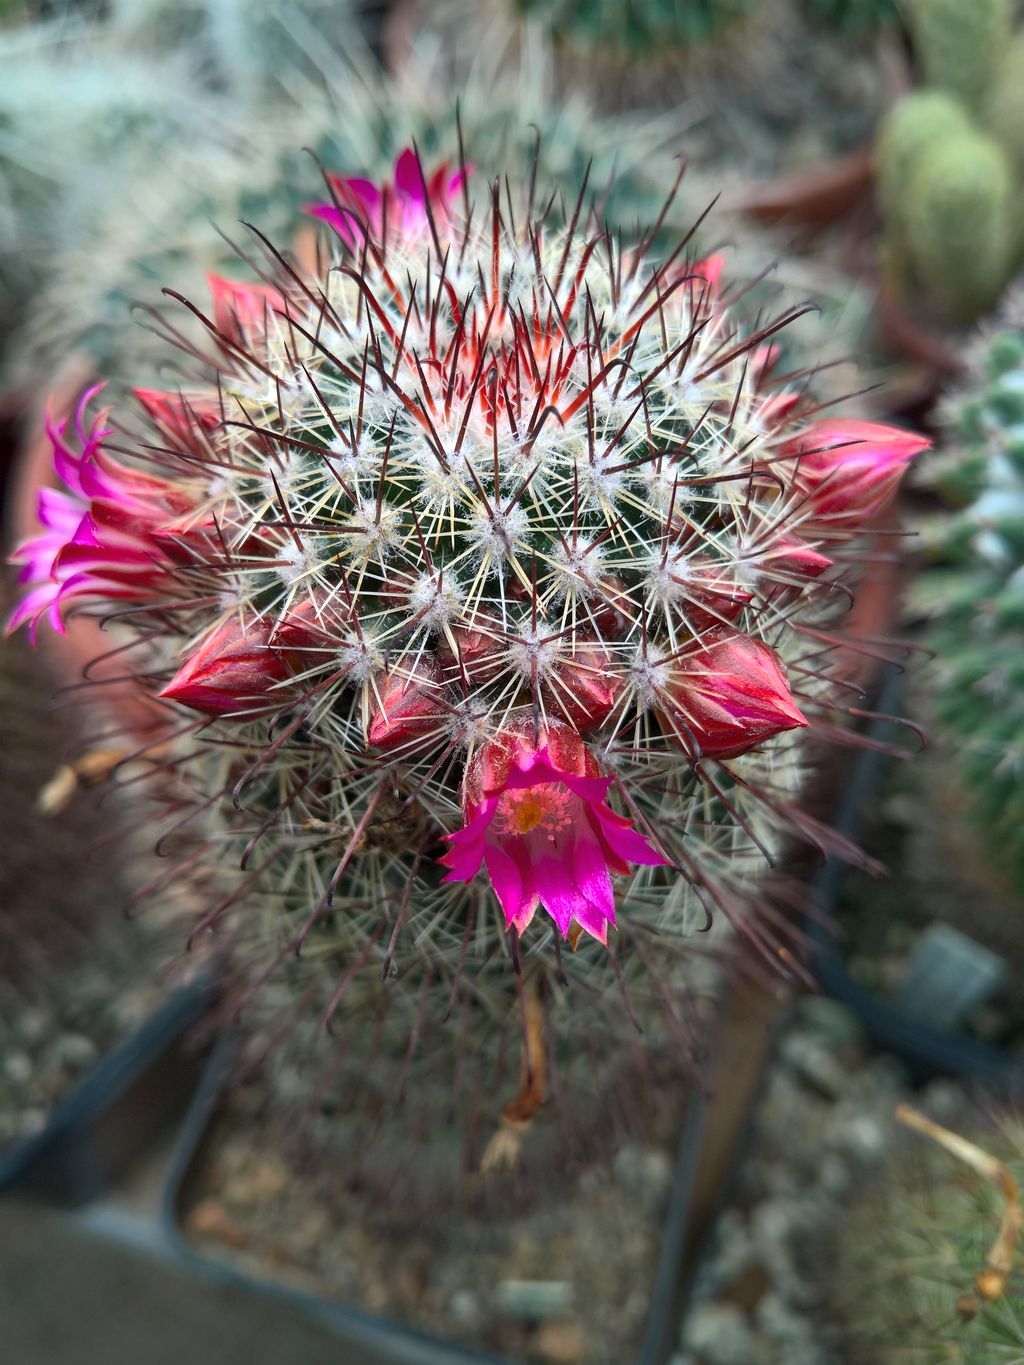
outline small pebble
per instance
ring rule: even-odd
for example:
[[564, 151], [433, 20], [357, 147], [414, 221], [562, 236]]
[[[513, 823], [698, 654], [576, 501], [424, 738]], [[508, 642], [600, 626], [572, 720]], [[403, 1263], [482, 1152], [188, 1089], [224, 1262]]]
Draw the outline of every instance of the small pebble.
[[499, 1310], [506, 1317], [529, 1321], [539, 1321], [564, 1315], [572, 1304], [572, 1285], [566, 1281], [547, 1281], [505, 1280], [497, 1285], [497, 1298]]

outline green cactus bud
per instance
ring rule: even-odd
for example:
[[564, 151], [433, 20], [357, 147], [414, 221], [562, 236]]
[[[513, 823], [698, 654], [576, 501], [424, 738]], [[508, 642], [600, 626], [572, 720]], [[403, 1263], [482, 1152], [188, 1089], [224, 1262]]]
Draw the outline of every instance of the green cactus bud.
[[1012, 24], [1012, 0], [912, 0], [909, 15], [916, 54], [926, 84], [950, 92], [960, 98], [969, 109], [980, 113], [990, 96], [994, 80], [1010, 41]]
[[940, 91], [924, 89], [914, 92], [898, 102], [883, 121], [877, 147], [878, 199], [887, 222], [898, 225], [912, 173], [928, 149], [969, 129], [969, 121], [961, 105], [951, 96]]
[[995, 142], [983, 134], [966, 131], [939, 140], [924, 152], [907, 185], [904, 209], [906, 250], [912, 279], [932, 308], [952, 322], [967, 322], [981, 315], [996, 302], [1008, 276], [1011, 259], [1011, 173], [1005, 156]]

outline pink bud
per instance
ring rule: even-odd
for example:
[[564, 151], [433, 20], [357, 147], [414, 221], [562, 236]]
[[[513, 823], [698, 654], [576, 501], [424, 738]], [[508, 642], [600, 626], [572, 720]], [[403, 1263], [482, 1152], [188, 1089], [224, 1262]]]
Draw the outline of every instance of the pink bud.
[[622, 579], [608, 574], [597, 583], [601, 596], [588, 604], [595, 627], [606, 640], [620, 638], [627, 633], [631, 623], [630, 616], [635, 610], [630, 600], [626, 585]]
[[286, 302], [282, 292], [273, 286], [235, 282], [211, 273], [207, 277], [213, 303], [214, 325], [223, 336], [236, 343], [244, 341], [247, 333], [255, 328], [263, 329], [276, 312], [285, 310]]
[[676, 662], [671, 681], [665, 690], [671, 705], [660, 708], [662, 721], [695, 758], [712, 757], [720, 759], [736, 757], [784, 730], [806, 726], [807, 721], [795, 704], [779, 658], [769, 646], [743, 635], [722, 632], [708, 640]]
[[444, 705], [445, 690], [440, 681], [441, 670], [434, 660], [420, 658], [412, 675], [397, 670], [380, 678], [377, 684], [379, 700], [370, 717], [366, 740], [371, 747], [385, 752], [406, 747], [429, 735], [438, 735], [448, 713]]
[[332, 647], [336, 648], [345, 631], [345, 615], [337, 599], [324, 600], [319, 591], [315, 589], [315, 596], [307, 598], [290, 606], [274, 626], [270, 640], [272, 647], [279, 652], [287, 667], [293, 672], [302, 673], [314, 666], [328, 655]]
[[745, 608], [754, 600], [754, 594], [731, 581], [725, 574], [722, 567], [710, 559], [698, 555], [688, 559], [685, 589], [687, 618], [695, 631], [714, 630], [725, 622], [736, 623]]
[[247, 716], [276, 710], [288, 700], [288, 693], [279, 685], [290, 676], [284, 659], [269, 643], [270, 626], [262, 621], [253, 621], [243, 628], [235, 618], [230, 618], [209, 635], [159, 695], [203, 713], [215, 716]]
[[807, 508], [817, 520], [844, 527], [855, 527], [869, 519], [893, 494], [910, 460], [931, 446], [931, 441], [914, 433], [885, 425], [850, 419], [831, 419], [814, 423], [785, 446], [782, 454], [800, 456], [795, 465], [797, 481], [808, 493]]
[[804, 578], [815, 578], [834, 565], [833, 561], [797, 536], [779, 538], [764, 554], [760, 561], [762, 569], [768, 575], [781, 574]]
[[[490, 634], [487, 629], [472, 629], [456, 625], [451, 632], [457, 647], [456, 652], [446, 645], [438, 649], [438, 657], [442, 664], [447, 679], [457, 682], [464, 678], [478, 686], [492, 682], [506, 666], [507, 644], [499, 634]], [[500, 626], [496, 622], [493, 628], [500, 633]]]
[[545, 684], [545, 700], [551, 714], [564, 717], [581, 733], [600, 727], [610, 716], [623, 692], [624, 680], [612, 671], [612, 660], [609, 652], [596, 643], [581, 642], [570, 657], [555, 664]]
[[150, 418], [167, 433], [179, 439], [195, 438], [197, 428], [213, 429], [221, 423], [220, 405], [206, 396], [136, 388], [132, 391]]

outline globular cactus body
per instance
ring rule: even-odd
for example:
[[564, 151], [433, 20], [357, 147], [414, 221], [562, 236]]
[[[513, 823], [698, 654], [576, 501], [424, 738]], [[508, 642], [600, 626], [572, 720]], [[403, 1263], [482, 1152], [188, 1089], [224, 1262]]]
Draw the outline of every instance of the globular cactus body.
[[[43, 507], [47, 532], [19, 552], [33, 587], [15, 622], [92, 606], [106, 615], [118, 604], [142, 686], [158, 693], [189, 745], [174, 761], [201, 817], [224, 795], [222, 827], [209, 840], [243, 852], [244, 878], [202, 921], [206, 929], [232, 918], [240, 942], [258, 940], [277, 959], [302, 948], [341, 975], [329, 1017], [361, 970], [449, 992], [539, 961], [560, 978], [664, 958], [699, 911], [742, 920], [764, 858], [813, 821], [790, 813], [801, 770], [798, 732], [840, 707], [827, 666], [828, 572], [927, 441], [855, 419], [815, 420], [803, 387], [771, 387], [779, 321], [744, 329], [722, 298], [721, 261], [655, 256], [649, 236], [623, 246], [580, 201], [561, 217], [536, 201], [536, 178], [470, 186], [466, 166], [427, 168], [408, 150], [385, 185], [331, 175], [328, 200], [311, 208], [327, 229], [306, 270], [271, 249], [262, 285], [211, 280], [212, 306], [187, 305], [206, 328], [206, 345], [186, 351], [198, 378], [179, 393], [140, 392], [141, 423], [121, 420], [115, 459], [105, 420], [54, 425], [53, 441], [69, 493]], [[744, 932], [771, 958], [771, 931], [749, 922]]]
[[897, 103], [884, 120], [879, 135], [876, 151], [878, 202], [887, 219], [902, 225], [908, 187], [922, 156], [931, 148], [969, 129], [970, 122], [962, 106], [953, 96], [939, 90], [921, 89], [913, 92]]

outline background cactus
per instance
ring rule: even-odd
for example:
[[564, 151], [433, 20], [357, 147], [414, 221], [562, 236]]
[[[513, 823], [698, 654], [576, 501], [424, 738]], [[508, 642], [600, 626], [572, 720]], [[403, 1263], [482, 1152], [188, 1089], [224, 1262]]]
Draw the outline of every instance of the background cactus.
[[[1012, 1269], [1008, 1277], [987, 1268], [1007, 1209], [1008, 1187], [1000, 1188], [994, 1170], [987, 1178], [926, 1137], [915, 1137], [900, 1146], [877, 1177], [853, 1201], [836, 1238], [835, 1298], [849, 1346], [864, 1365], [994, 1365], [1019, 1359], [1024, 1348], [1024, 1287], [1019, 1256], [1011, 1242]], [[964, 1134], [981, 1156], [1004, 1163], [1008, 1176], [1019, 1185], [1024, 1179], [1024, 1126], [1012, 1113]]]
[[921, 158], [932, 147], [943, 144], [949, 137], [957, 136], [970, 128], [969, 116], [956, 98], [942, 91], [924, 88], [912, 92], [894, 106], [880, 128], [876, 151], [878, 200], [883, 213], [895, 223], [905, 224], [905, 199], [909, 184]]
[[942, 316], [956, 322], [968, 322], [995, 305], [1009, 274], [1012, 257], [1012, 182], [1007, 159], [994, 141], [983, 134], [968, 130], [939, 139], [922, 154], [907, 183], [902, 210], [905, 220], [905, 242], [909, 271], [927, 298]]
[[899, 22], [899, 6], [896, 0], [805, 0], [805, 6], [808, 16], [852, 35], [867, 34], [875, 30], [893, 26]]
[[932, 702], [949, 748], [955, 752], [978, 827], [994, 864], [1019, 888], [1024, 871], [1024, 439], [1024, 317], [1019, 290], [1010, 298], [1002, 325], [993, 328], [976, 348], [971, 379], [946, 402], [947, 448], [933, 475], [937, 486], [956, 509], [951, 517], [932, 522], [926, 530], [935, 565], [921, 578], [917, 603], [930, 616], [929, 638], [936, 655], [936, 683]]
[[[85, 292], [96, 305], [111, 286], [103, 252], [116, 253], [123, 220], [150, 217], [150, 228], [169, 242], [181, 221], [176, 211], [165, 225], [163, 214], [180, 207], [196, 236], [196, 220], [213, 236], [207, 220], [218, 204], [210, 185], [239, 186], [239, 164], [250, 161], [255, 188], [246, 206], [255, 212], [261, 168], [276, 161], [282, 145], [267, 138], [302, 96], [323, 89], [317, 52], [345, 50], [369, 62], [348, 0], [262, 0], [258, 6], [239, 6], [232, 0], [193, 0], [178, 6], [159, 0], [129, 0], [125, 4], [46, 7], [48, 17], [0, 26], [0, 59], [6, 74], [0, 94], [0, 304], [9, 331], [41, 289], [55, 285], [54, 265], [64, 261], [77, 273], [60, 279], [76, 319], [75, 300]], [[52, 99], [54, 73], [59, 72], [61, 99]], [[137, 285], [123, 264], [120, 284]], [[88, 309], [95, 326], [102, 309]], [[173, 175], [176, 195], [167, 193]]]
[[968, 323], [991, 309], [1022, 258], [1024, 243], [1018, 224], [1022, 192], [1016, 111], [1020, 73], [1019, 42], [1011, 39], [1012, 8], [1006, 3], [962, 5], [956, 0], [923, 0], [912, 9], [914, 46], [927, 84], [898, 102], [884, 122], [877, 142], [878, 200], [884, 219], [884, 271], [891, 285], [946, 323]]
[[991, 93], [993, 74], [1000, 66], [1009, 43], [1014, 14], [1012, 0], [913, 0], [907, 10], [915, 52], [926, 85], [951, 92], [972, 112], [981, 115]]

